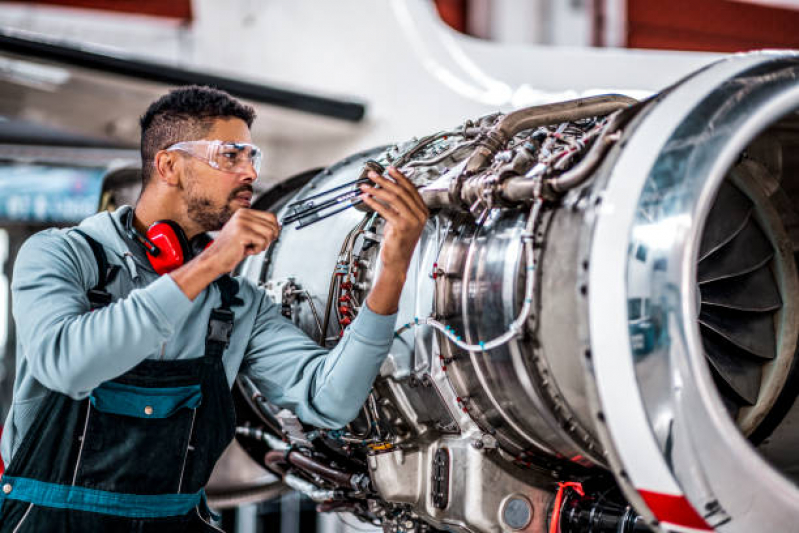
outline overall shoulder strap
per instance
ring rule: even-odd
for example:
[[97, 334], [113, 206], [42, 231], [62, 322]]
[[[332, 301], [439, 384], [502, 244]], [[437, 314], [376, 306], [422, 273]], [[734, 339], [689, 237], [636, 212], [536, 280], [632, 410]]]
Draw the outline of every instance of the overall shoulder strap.
[[90, 247], [95, 258], [98, 270], [98, 283], [86, 293], [90, 301], [92, 310], [107, 306], [112, 300], [111, 294], [106, 291], [106, 286], [109, 281], [108, 268], [108, 261], [102, 246], [95, 240], [83, 231], [78, 229], [73, 230], [79, 234], [86, 240]]
[[242, 302], [237, 297], [239, 286], [238, 282], [229, 275], [224, 275], [214, 282], [220, 290], [221, 298], [221, 305], [211, 311], [206, 338], [206, 357], [213, 357], [220, 358], [227, 347], [232, 333], [235, 315], [230, 308]]

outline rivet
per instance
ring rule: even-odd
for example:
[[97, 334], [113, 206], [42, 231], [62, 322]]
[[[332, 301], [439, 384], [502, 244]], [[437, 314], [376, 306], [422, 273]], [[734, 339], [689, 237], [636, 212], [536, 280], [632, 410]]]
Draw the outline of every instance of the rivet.
[[153, 407], [148, 405], [149, 406], [145, 406], [144, 411], [145, 414], [149, 416], [153, 414], [154, 410], [153, 411]]
[[13, 488], [12, 485], [7, 483], [8, 484], [3, 485], [3, 487], [2, 489], [5, 494], [9, 494], [11, 493]]

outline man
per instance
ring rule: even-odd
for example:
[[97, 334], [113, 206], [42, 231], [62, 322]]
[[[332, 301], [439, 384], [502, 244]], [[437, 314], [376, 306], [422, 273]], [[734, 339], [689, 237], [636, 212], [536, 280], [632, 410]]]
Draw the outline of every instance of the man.
[[[172, 92], [151, 105], [141, 120], [142, 192], [134, 211], [129, 206], [87, 218], [76, 228], [43, 231], [28, 240], [17, 256], [12, 285], [13, 310], [18, 332], [17, 369], [13, 403], [2, 439], [2, 455], [7, 468], [0, 486], [0, 531], [210, 531], [202, 490], [217, 459], [232, 438], [235, 420], [229, 391], [238, 372], [246, 373], [274, 404], [292, 409], [307, 423], [330, 428], [342, 427], [357, 415], [390, 345], [399, 297], [411, 256], [428, 216], [424, 204], [412, 184], [393, 168], [390, 179], [370, 174], [377, 187], [363, 187], [363, 201], [386, 220], [381, 256], [383, 267], [363, 307], [336, 348], [326, 353], [282, 316], [261, 290], [248, 280], [227, 276], [245, 257], [263, 252], [281, 230], [274, 215], [249, 209], [261, 154], [251, 143], [250, 129], [255, 113], [219, 90], [189, 86]], [[220, 231], [213, 243], [204, 238], [207, 231]]]

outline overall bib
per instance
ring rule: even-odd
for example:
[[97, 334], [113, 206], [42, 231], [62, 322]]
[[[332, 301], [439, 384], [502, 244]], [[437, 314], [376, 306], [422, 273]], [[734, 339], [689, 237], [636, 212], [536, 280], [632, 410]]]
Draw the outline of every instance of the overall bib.
[[[233, 328], [232, 306], [238, 289], [238, 283], [227, 275], [216, 281], [222, 295], [222, 305], [211, 312], [204, 356], [196, 359], [164, 361], [146, 360], [125, 374], [98, 386], [86, 400], [75, 400], [51, 390], [0, 481], [0, 533], [53, 532], [89, 533], [94, 532], [187, 532], [222, 531], [210, 525], [204, 490], [215, 464], [235, 434], [235, 411], [221, 358]], [[93, 310], [109, 304], [112, 296], [106, 291], [108, 263], [100, 244], [81, 232], [91, 246], [99, 267], [99, 284], [88, 292]]]

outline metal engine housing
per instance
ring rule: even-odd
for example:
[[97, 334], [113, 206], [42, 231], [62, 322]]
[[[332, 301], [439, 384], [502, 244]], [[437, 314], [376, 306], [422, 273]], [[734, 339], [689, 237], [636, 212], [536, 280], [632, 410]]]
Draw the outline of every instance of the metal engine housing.
[[256, 415], [243, 412], [240, 441], [259, 462], [265, 448], [282, 450], [293, 444], [297, 453], [351, 476], [346, 486], [297, 459], [276, 470], [288, 484], [315, 496], [327, 510], [346, 510], [393, 531], [430, 528], [487, 531], [559, 531], [789, 531], [799, 517], [799, 463], [796, 458], [796, 364], [799, 287], [795, 259], [799, 244], [799, 59], [791, 53], [738, 55], [707, 67], [643, 103], [620, 97], [599, 97], [480, 118], [453, 130], [355, 155], [256, 205], [299, 221], [285, 224], [280, 239], [265, 254], [248, 259], [240, 273], [260, 282], [284, 308], [284, 314], [322, 344], [332, 345], [363, 303], [380, 266], [381, 220], [365, 211], [351, 208], [329, 217], [314, 196], [334, 188], [345, 206], [356, 197], [340, 197], [365, 169], [397, 165], [418, 185], [432, 214], [413, 259], [400, 304], [396, 337], [362, 415], [346, 428], [334, 431], [288, 423], [244, 385]]

